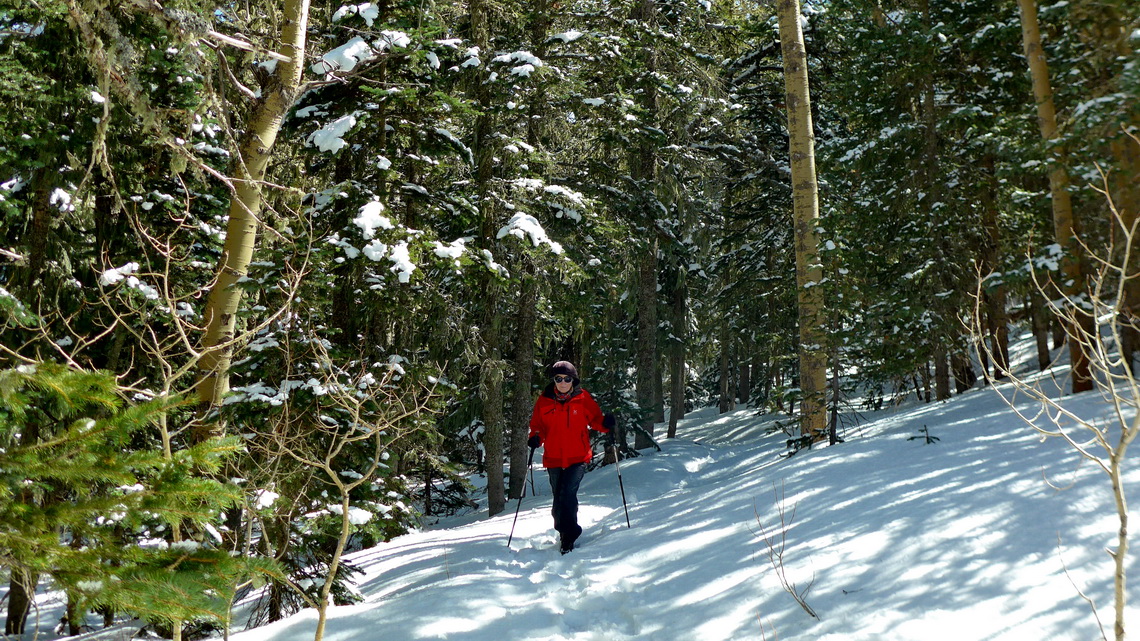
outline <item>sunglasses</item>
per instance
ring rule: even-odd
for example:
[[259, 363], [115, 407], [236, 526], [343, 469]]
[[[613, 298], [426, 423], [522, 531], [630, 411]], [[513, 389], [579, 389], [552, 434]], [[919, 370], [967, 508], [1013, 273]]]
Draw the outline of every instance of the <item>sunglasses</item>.
[[559, 383], [572, 382], [573, 378], [570, 376], [563, 376], [559, 375], [553, 377], [554, 382]]

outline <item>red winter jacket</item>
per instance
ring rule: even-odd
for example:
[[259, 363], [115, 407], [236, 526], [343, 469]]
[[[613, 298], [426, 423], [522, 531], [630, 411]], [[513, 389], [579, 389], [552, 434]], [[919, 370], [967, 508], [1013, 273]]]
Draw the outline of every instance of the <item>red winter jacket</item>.
[[530, 422], [530, 436], [539, 434], [544, 450], [542, 463], [545, 468], [564, 468], [577, 463], [590, 462], [593, 454], [589, 439], [588, 428], [602, 433], [609, 432], [602, 426], [603, 414], [597, 403], [586, 390], [576, 385], [570, 392], [570, 398], [564, 402], [556, 401], [553, 384], [549, 384], [536, 401]]

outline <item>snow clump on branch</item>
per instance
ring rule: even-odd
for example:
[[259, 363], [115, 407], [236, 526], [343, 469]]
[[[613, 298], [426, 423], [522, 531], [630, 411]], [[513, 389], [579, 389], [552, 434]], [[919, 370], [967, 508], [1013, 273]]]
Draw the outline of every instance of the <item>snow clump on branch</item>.
[[373, 238], [377, 229], [389, 230], [395, 228], [392, 223], [383, 213], [385, 209], [383, 204], [378, 201], [372, 201], [362, 206], [359, 211], [359, 215], [352, 221], [354, 225], [358, 226], [361, 230], [365, 238], [369, 239]]
[[543, 61], [528, 51], [517, 51], [512, 53], [499, 55], [492, 59], [493, 62], [506, 64], [517, 63], [521, 63], [511, 69], [510, 73], [517, 76], [528, 77], [537, 68], [544, 66]]
[[345, 5], [340, 7], [332, 16], [332, 22], [337, 22], [349, 15], [358, 15], [365, 20], [368, 27], [372, 27], [374, 21], [379, 18], [379, 8], [377, 4], [369, 2], [356, 5]]
[[528, 214], [519, 212], [515, 214], [497, 233], [497, 238], [501, 239], [507, 235], [515, 236], [521, 239], [529, 237], [532, 244], [537, 247], [543, 244], [548, 245], [553, 253], [560, 254], [564, 251], [560, 244], [550, 239], [546, 232], [537, 219]]
[[312, 72], [326, 76], [336, 71], [342, 71], [347, 72], [351, 71], [359, 64], [374, 58], [376, 54], [363, 38], [357, 36], [342, 45], [323, 55], [320, 60], [311, 66]]
[[349, 144], [342, 138], [357, 124], [355, 114], [348, 114], [326, 125], [311, 134], [307, 140], [308, 144], [316, 147], [321, 151], [335, 153]]

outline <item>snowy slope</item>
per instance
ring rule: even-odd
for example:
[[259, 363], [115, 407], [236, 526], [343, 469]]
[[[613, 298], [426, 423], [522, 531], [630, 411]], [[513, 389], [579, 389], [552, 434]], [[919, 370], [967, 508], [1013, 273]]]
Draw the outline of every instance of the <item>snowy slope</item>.
[[[353, 555], [365, 574], [359, 586], [367, 601], [332, 610], [326, 636], [330, 641], [452, 639], [468, 641], [652, 639], [658, 641], [769, 639], [851, 641], [1084, 640], [1100, 638], [1098, 624], [1077, 588], [1094, 600], [1111, 635], [1111, 562], [1104, 549], [1115, 544], [1115, 518], [1107, 477], [1056, 440], [1042, 441], [989, 389], [975, 389], [948, 402], [879, 412], [846, 434], [848, 442], [783, 458], [783, 435], [766, 435], [771, 419], [743, 410], [720, 416], [708, 409], [691, 414], [681, 425], [680, 438], [662, 443], [664, 450], [621, 463], [633, 527], [627, 529], [613, 465], [591, 471], [583, 481], [581, 519], [587, 530], [577, 550], [561, 557], [549, 518], [549, 487], [537, 469], [539, 495], [524, 499], [512, 547], [506, 545], [514, 509], [493, 519], [471, 514]], [[282, 622], [232, 635], [234, 641], [301, 641], [312, 638], [316, 615], [308, 610]], [[805, 600], [821, 618], [813, 619], [781, 588], [760, 532], [784, 542], [784, 570], [801, 589], [811, 584]], [[1108, 415], [1108, 407], [1096, 392], [1065, 400], [1077, 413]], [[939, 441], [931, 444], [914, 438], [925, 424]], [[1128, 482], [1140, 484], [1140, 474], [1130, 468]]]
[[[848, 433], [848, 443], [781, 459], [782, 436], [765, 436], [766, 421], [747, 410], [719, 416], [707, 409], [690, 416], [682, 425], [681, 438], [665, 443], [663, 451], [624, 462], [622, 470], [633, 528], [626, 527], [613, 466], [588, 473], [581, 492], [586, 533], [577, 551], [559, 556], [548, 514], [549, 489], [540, 485], [540, 495], [524, 500], [512, 548], [505, 547], [513, 512], [489, 520], [466, 518], [439, 529], [408, 535], [354, 557], [367, 573], [360, 587], [368, 598], [364, 604], [334, 609], [327, 639], [599, 640], [784, 639], [906, 640], [967, 639], [1047, 640], [1099, 638], [1097, 623], [1076, 587], [1094, 599], [1111, 628], [1111, 563], [1103, 548], [1114, 544], [1115, 523], [1107, 478], [1056, 441], [1041, 442], [990, 390], [974, 390], [949, 402], [888, 413]], [[786, 532], [784, 561], [789, 579], [801, 588], [815, 580], [805, 599], [821, 618], [814, 621], [780, 586], [760, 535], [761, 525], [775, 541]], [[311, 639], [315, 616], [304, 613], [276, 625], [235, 635], [235, 641]], [[1094, 392], [1068, 401], [1079, 412], [1102, 411], [1103, 401]], [[925, 424], [939, 441], [910, 440]], [[780, 528], [780, 493], [788, 527]]]

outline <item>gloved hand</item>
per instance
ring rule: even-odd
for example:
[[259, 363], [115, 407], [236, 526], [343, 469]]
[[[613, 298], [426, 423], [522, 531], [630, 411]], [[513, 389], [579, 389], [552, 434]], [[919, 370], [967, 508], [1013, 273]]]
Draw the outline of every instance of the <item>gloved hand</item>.
[[616, 424], [616, 420], [612, 413], [605, 413], [603, 417], [602, 425], [608, 430], [612, 431]]
[[535, 435], [531, 435], [527, 442], [527, 444], [530, 449], [534, 449], [538, 448], [541, 444], [541, 437], [537, 434], [533, 434]]

